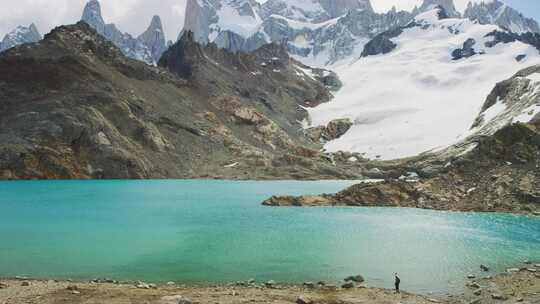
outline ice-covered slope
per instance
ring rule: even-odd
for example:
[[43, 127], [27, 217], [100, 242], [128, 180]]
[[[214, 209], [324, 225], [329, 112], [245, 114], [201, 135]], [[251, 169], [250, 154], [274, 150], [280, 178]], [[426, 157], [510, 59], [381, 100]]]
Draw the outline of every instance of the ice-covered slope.
[[[481, 25], [466, 19], [438, 19], [442, 14], [439, 8], [417, 16], [413, 22], [399, 30], [375, 38], [371, 54], [381, 51], [379, 55], [363, 57], [350, 66], [338, 67], [337, 71], [344, 85], [332, 102], [310, 109], [312, 126], [323, 125], [334, 119], [349, 117], [355, 124], [344, 136], [327, 144], [326, 149], [330, 151], [344, 150], [365, 153], [367, 157], [389, 159], [412, 156], [428, 150], [452, 144], [467, 134], [486, 97], [496, 83], [508, 78], [521, 69], [540, 62], [539, 49], [516, 39], [526, 40], [523, 36], [497, 35], [493, 31], [504, 31], [495, 25]], [[382, 48], [388, 53], [382, 55]]]

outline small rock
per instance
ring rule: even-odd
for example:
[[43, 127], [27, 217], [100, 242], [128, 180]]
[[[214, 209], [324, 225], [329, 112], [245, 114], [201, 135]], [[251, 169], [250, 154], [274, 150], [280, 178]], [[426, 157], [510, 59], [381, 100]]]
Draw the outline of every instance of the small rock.
[[537, 269], [533, 268], [528, 268], [527, 271], [534, 273], [538, 272], [537, 271]]
[[469, 287], [477, 289], [481, 287], [480, 286], [478, 283], [474, 282], [471, 283], [467, 285], [469, 286]]
[[78, 286], [74, 285], [69, 285], [66, 289], [71, 291], [75, 291], [78, 290]]
[[540, 268], [540, 264], [535, 264], [535, 267]]
[[316, 285], [325, 286], [326, 284], [326, 282], [322, 281], [320, 281], [316, 283], [318, 284]]
[[482, 294], [482, 290], [480, 289], [478, 289], [474, 291], [473, 294], [477, 296], [480, 296]]
[[480, 269], [485, 272], [488, 272], [489, 271], [489, 267], [488, 267], [484, 265], [480, 265]]
[[137, 288], [142, 289], [150, 289], [150, 286], [147, 284], [143, 282], [136, 282], [138, 283], [134, 286]]
[[298, 304], [314, 304], [314, 301], [311, 299], [305, 296], [302, 296], [298, 297], [298, 298], [296, 302]]
[[520, 297], [521, 298], [517, 298], [516, 301], [519, 302], [523, 302], [524, 300], [524, 299]]
[[166, 285], [169, 286], [174, 286], [177, 284], [175, 282], [169, 281], [171, 282], [167, 282]]
[[306, 282], [302, 285], [305, 287], [311, 289], [315, 288], [315, 284], [312, 282]]
[[355, 284], [354, 283], [349, 281], [349, 282], [344, 283], [341, 287], [345, 289], [351, 289], [355, 287]]
[[531, 264], [533, 263], [529, 260], [526, 260], [522, 263], [527, 264]]
[[30, 286], [30, 283], [27, 281], [23, 281], [21, 284], [21, 286], [28, 287], [26, 286]]
[[265, 285], [268, 288], [274, 288], [274, 287], [276, 283], [274, 280], [270, 280], [266, 282]]
[[192, 304], [192, 301], [188, 298], [184, 297], [180, 295], [176, 295], [172, 296], [166, 296], [162, 297], [159, 303], [160, 304]]
[[344, 281], [348, 282], [350, 281], [358, 283], [361, 283], [365, 281], [365, 280], [362, 275], [357, 275], [355, 276], [350, 276], [344, 279]]
[[472, 274], [470, 274], [466, 277], [469, 279], [473, 279], [477, 277], [476, 276]]
[[148, 284], [148, 287], [152, 289], [157, 289], [157, 285], [155, 284]]
[[248, 280], [247, 283], [251, 285], [254, 284], [255, 284], [256, 280], [255, 282], [255, 279], [252, 278]]
[[477, 299], [476, 299], [469, 302], [469, 304], [480, 304], [482, 300], [481, 298]]
[[7, 284], [1, 283], [0, 284], [0, 289], [4, 289], [9, 287]]
[[77, 290], [72, 290], [71, 293], [76, 295], [81, 294], [81, 292]]
[[504, 300], [504, 296], [501, 294], [495, 293], [497, 294], [492, 294], [491, 297], [492, 299], [499, 300]]
[[518, 272], [521, 270], [518, 268], [511, 268], [507, 269], [507, 272], [513, 273], [514, 272]]

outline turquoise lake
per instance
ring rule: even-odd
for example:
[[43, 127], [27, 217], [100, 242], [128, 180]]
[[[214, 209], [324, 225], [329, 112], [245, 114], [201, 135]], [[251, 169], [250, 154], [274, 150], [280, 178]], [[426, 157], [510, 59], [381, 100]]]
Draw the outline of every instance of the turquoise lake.
[[260, 203], [271, 195], [288, 194], [313, 194], [338, 191], [353, 183], [340, 181], [298, 182], [193, 181], [100, 181], [0, 182], [0, 277], [23, 276], [82, 280], [98, 278], [205, 284], [236, 281], [254, 278], [259, 281], [298, 282], [323, 280], [335, 284], [348, 275], [363, 274], [369, 286], [392, 287], [394, 271], [400, 273], [403, 289], [418, 292], [445, 292], [461, 290], [469, 273], [480, 275], [479, 264], [487, 264], [495, 271], [501, 271], [526, 259], [540, 261], [540, 218], [534, 217], [494, 214], [455, 213], [408, 209], [362, 208], [279, 208], [263, 207]]

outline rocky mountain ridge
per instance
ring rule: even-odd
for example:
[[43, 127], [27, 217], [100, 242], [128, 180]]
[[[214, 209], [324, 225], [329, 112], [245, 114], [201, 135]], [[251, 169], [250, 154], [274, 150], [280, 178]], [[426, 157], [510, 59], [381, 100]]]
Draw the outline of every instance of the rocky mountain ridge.
[[123, 52], [84, 22], [75, 25], [56, 28], [38, 44], [19, 45], [0, 54], [0, 67], [5, 73], [0, 74], [0, 178], [5, 179], [168, 178], [292, 179], [329, 178], [353, 178], [358, 176], [352, 164], [336, 167], [328, 157], [319, 151], [320, 146], [299, 131], [298, 121], [305, 119], [308, 113], [303, 108], [306, 104], [327, 102], [332, 96], [325, 83], [332, 74], [328, 71], [310, 68], [292, 59], [283, 48], [270, 44], [250, 54], [228, 52], [212, 44], [203, 46], [193, 41], [193, 33], [188, 33], [165, 53], [157, 68], [126, 57]]
[[161, 20], [159, 16], [154, 16], [149, 26], [145, 32], [136, 38], [127, 33], [122, 32], [113, 24], [106, 24], [102, 16], [101, 6], [98, 0], [89, 0], [85, 7], [81, 19], [87, 23], [99, 33], [119, 47], [125, 55], [131, 58], [139, 60], [151, 65], [157, 64], [162, 54], [166, 49], [166, 41]]

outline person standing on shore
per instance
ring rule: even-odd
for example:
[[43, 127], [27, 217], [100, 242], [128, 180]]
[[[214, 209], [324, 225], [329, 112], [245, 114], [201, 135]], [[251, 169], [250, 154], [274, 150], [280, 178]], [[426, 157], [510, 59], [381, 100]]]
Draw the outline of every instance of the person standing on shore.
[[400, 283], [401, 281], [398, 275], [398, 273], [395, 273], [395, 289], [396, 293], [400, 293]]

